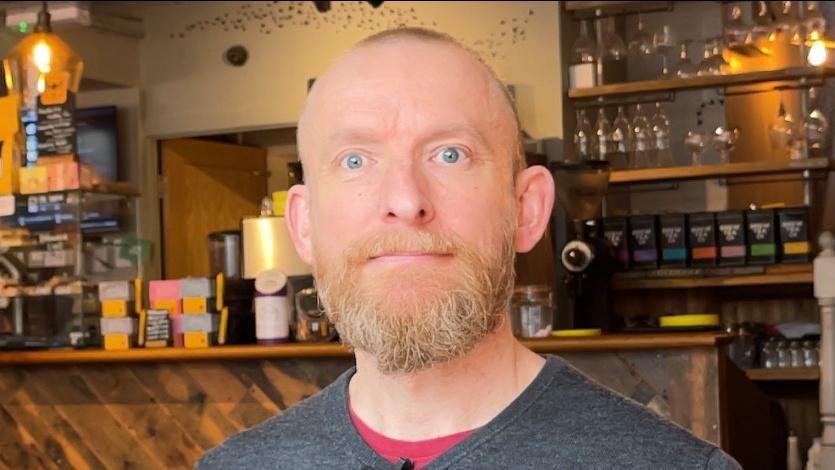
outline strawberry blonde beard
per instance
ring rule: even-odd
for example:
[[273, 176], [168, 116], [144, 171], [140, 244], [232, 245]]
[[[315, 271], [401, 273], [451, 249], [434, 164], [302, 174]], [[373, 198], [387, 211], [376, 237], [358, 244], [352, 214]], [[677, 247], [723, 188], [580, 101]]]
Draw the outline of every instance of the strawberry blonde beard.
[[[336, 327], [343, 342], [349, 347], [367, 352], [375, 358], [377, 369], [386, 374], [417, 372], [457, 358], [472, 350], [481, 340], [501, 325], [504, 320], [515, 279], [514, 266], [515, 255], [514, 242], [515, 227], [505, 227], [493, 251], [481, 250], [463, 243], [455, 237], [419, 231], [405, 234], [386, 234], [360, 241], [348, 247], [341, 259], [318, 263], [314, 267], [319, 295], [329, 317]], [[374, 256], [395, 251], [441, 253], [452, 255], [447, 267], [417, 265], [397, 267], [375, 276], [363, 275], [362, 268]]]

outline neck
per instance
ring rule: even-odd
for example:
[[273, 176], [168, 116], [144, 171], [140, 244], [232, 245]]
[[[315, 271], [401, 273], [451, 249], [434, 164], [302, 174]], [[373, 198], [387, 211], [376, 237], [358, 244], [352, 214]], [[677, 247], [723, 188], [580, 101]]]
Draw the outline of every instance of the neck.
[[544, 359], [523, 346], [513, 337], [508, 322], [504, 322], [497, 330], [486, 337], [470, 352], [452, 361], [410, 374], [384, 374], [378, 371], [373, 357], [364, 351], [356, 351], [357, 370], [349, 385], [350, 406], [354, 413], [372, 429], [390, 438], [411, 441], [435, 438], [478, 428], [486, 424], [517, 398], [538, 374], [544, 363]]

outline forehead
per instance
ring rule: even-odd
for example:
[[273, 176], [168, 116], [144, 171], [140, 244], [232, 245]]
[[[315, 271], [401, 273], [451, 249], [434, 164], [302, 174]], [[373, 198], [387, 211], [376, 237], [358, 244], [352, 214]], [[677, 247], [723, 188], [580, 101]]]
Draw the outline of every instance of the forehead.
[[434, 41], [401, 40], [395, 39], [381, 44], [368, 45], [351, 51], [337, 61], [315, 86], [300, 124], [300, 142], [307, 136], [311, 143], [321, 142], [346, 127], [373, 127], [381, 132], [390, 131], [417, 133], [445, 128], [468, 128], [497, 135], [502, 128], [516, 123], [509, 105], [503, 102], [502, 93], [486, 67], [470, 54], [460, 48]]

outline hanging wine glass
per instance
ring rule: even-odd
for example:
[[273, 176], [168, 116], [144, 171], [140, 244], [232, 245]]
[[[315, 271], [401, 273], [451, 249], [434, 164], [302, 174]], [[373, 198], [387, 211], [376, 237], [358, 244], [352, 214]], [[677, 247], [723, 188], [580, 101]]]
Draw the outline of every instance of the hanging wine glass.
[[772, 147], [785, 157], [787, 153], [789, 158], [796, 157], [794, 150], [797, 146], [796, 124], [790, 113], [786, 111], [785, 107], [781, 99], [777, 114], [770, 127], [769, 131]]
[[805, 4], [805, 10], [803, 18], [803, 28], [806, 34], [806, 40], [811, 41], [823, 39], [826, 28], [826, 18], [821, 14], [817, 1], [807, 1]]
[[679, 62], [676, 68], [676, 76], [683, 78], [694, 76], [698, 71], [698, 67], [689, 59], [687, 49], [691, 41], [689, 40], [685, 40], [680, 43], [680, 57]]
[[670, 141], [670, 123], [662, 108], [660, 102], [655, 103], [656, 110], [650, 122], [655, 141], [656, 162], [659, 167], [675, 166]]
[[592, 136], [592, 145], [593, 147], [592, 152], [597, 160], [609, 160], [612, 149], [612, 132], [611, 125], [605, 114], [604, 108], [600, 107], [598, 113], [594, 134]]
[[739, 132], [737, 128], [729, 129], [719, 125], [714, 131], [712, 138], [713, 147], [719, 152], [719, 164], [726, 164], [730, 162], [729, 155], [739, 137]]
[[669, 78], [675, 75], [671, 73], [668, 64], [668, 54], [672, 53], [677, 46], [671, 27], [665, 24], [662, 28], [653, 35], [653, 45], [656, 51], [661, 57], [662, 68], [661, 73], [661, 78]]
[[752, 7], [752, 15], [753, 23], [750, 30], [751, 40], [756, 43], [764, 39], [772, 37], [776, 27], [773, 20], [767, 1], [756, 1]]
[[625, 113], [624, 106], [620, 105], [616, 116], [612, 126], [612, 139], [614, 148], [614, 152], [617, 157], [614, 162], [619, 169], [631, 167], [630, 157], [633, 150], [633, 134], [631, 125]]
[[597, 45], [590, 33], [589, 24], [589, 20], [584, 20], [580, 22], [580, 31], [578, 36], [572, 46], [572, 61], [574, 64], [585, 63], [592, 63], [595, 61], [597, 50]]
[[600, 57], [606, 57], [615, 60], [621, 60], [625, 58], [627, 50], [623, 40], [618, 34], [615, 28], [614, 17], [603, 18], [604, 28], [604, 33], [603, 33], [599, 51]]
[[795, 6], [792, 1], [783, 1], [779, 3], [779, 7], [776, 16], [776, 30], [777, 34], [790, 38], [791, 41], [798, 41], [800, 38], [799, 32], [800, 28], [800, 23]]
[[584, 108], [577, 111], [577, 128], [574, 135], [574, 141], [578, 156], [581, 161], [590, 159], [592, 155], [592, 137], [593, 131], [590, 123], [586, 116]]
[[650, 55], [653, 51], [653, 35], [644, 29], [642, 14], [637, 14], [637, 31], [628, 44], [628, 48], [630, 52], [637, 54]]
[[643, 112], [640, 104], [636, 104], [635, 113], [632, 120], [632, 130], [635, 146], [632, 168], [647, 168], [652, 166], [652, 157], [651, 153], [654, 146], [654, 138], [651, 126]]
[[744, 23], [742, 16], [742, 10], [739, 5], [733, 4], [730, 8], [729, 17], [725, 23], [724, 32], [726, 42], [732, 47], [741, 46], [745, 44], [751, 30], [750, 26]]
[[808, 90], [809, 98], [809, 107], [811, 109], [804, 118], [802, 124], [809, 153], [813, 156], [820, 156], [822, 152], [825, 142], [826, 134], [828, 130], [828, 120], [820, 109], [818, 101], [818, 88], [811, 88]]

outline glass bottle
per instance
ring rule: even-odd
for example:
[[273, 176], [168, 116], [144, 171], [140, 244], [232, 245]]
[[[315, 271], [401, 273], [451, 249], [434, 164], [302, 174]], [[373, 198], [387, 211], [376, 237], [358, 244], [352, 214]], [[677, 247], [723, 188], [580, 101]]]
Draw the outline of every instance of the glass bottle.
[[656, 111], [651, 120], [652, 131], [655, 139], [656, 163], [658, 167], [667, 167], [675, 165], [670, 142], [670, 123], [662, 108], [660, 102], [655, 102]]
[[624, 106], [620, 105], [615, 120], [613, 121], [612, 134], [613, 150], [615, 157], [613, 163], [617, 168], [622, 169], [630, 167], [631, 156], [633, 149], [633, 134], [630, 123], [625, 112]]
[[579, 34], [572, 46], [572, 61], [574, 64], [585, 63], [591, 63], [595, 62], [597, 50], [597, 46], [593, 38], [590, 33], [589, 22], [587, 19], [580, 22], [580, 29]]
[[512, 331], [516, 337], [527, 338], [542, 338], [550, 336], [553, 328], [554, 316], [554, 308], [552, 292], [550, 286], [530, 285], [515, 287], [511, 302], [510, 310]]
[[711, 64], [716, 74], [722, 75], [729, 73], [730, 65], [724, 58], [724, 50], [722, 38], [714, 38], [711, 43], [713, 47], [711, 54]]
[[807, 1], [805, 4], [805, 11], [803, 17], [803, 24], [806, 35], [806, 39], [812, 41], [823, 38], [826, 28], [826, 19], [821, 13], [817, 1]]
[[796, 135], [795, 122], [790, 113], [786, 111], [784, 104], [781, 99], [777, 115], [773, 120], [769, 130], [772, 148], [784, 155], [793, 156], [792, 149], [798, 147], [795, 145]]
[[660, 55], [662, 67], [661, 74], [661, 78], [670, 78], [675, 75], [671, 72], [668, 65], [668, 53], [672, 53], [676, 47], [675, 37], [673, 33], [670, 25], [664, 24], [653, 36], [653, 45], [657, 53]]
[[580, 160], [586, 160], [591, 158], [592, 154], [592, 137], [593, 131], [590, 123], [586, 116], [584, 108], [577, 111], [577, 128], [574, 135], [574, 140], [578, 156]]
[[632, 129], [635, 145], [632, 168], [647, 168], [652, 166], [652, 152], [655, 142], [651, 127], [646, 117], [643, 112], [640, 104], [637, 104], [632, 122]]
[[771, 337], [763, 344], [761, 349], [760, 364], [762, 368], [777, 368], [778, 366], [776, 345], [777, 345], [775, 337]]
[[604, 108], [600, 107], [598, 113], [597, 120], [594, 135], [593, 133], [592, 154], [599, 160], [609, 160], [610, 154], [612, 150], [612, 134], [611, 125], [605, 114]]

